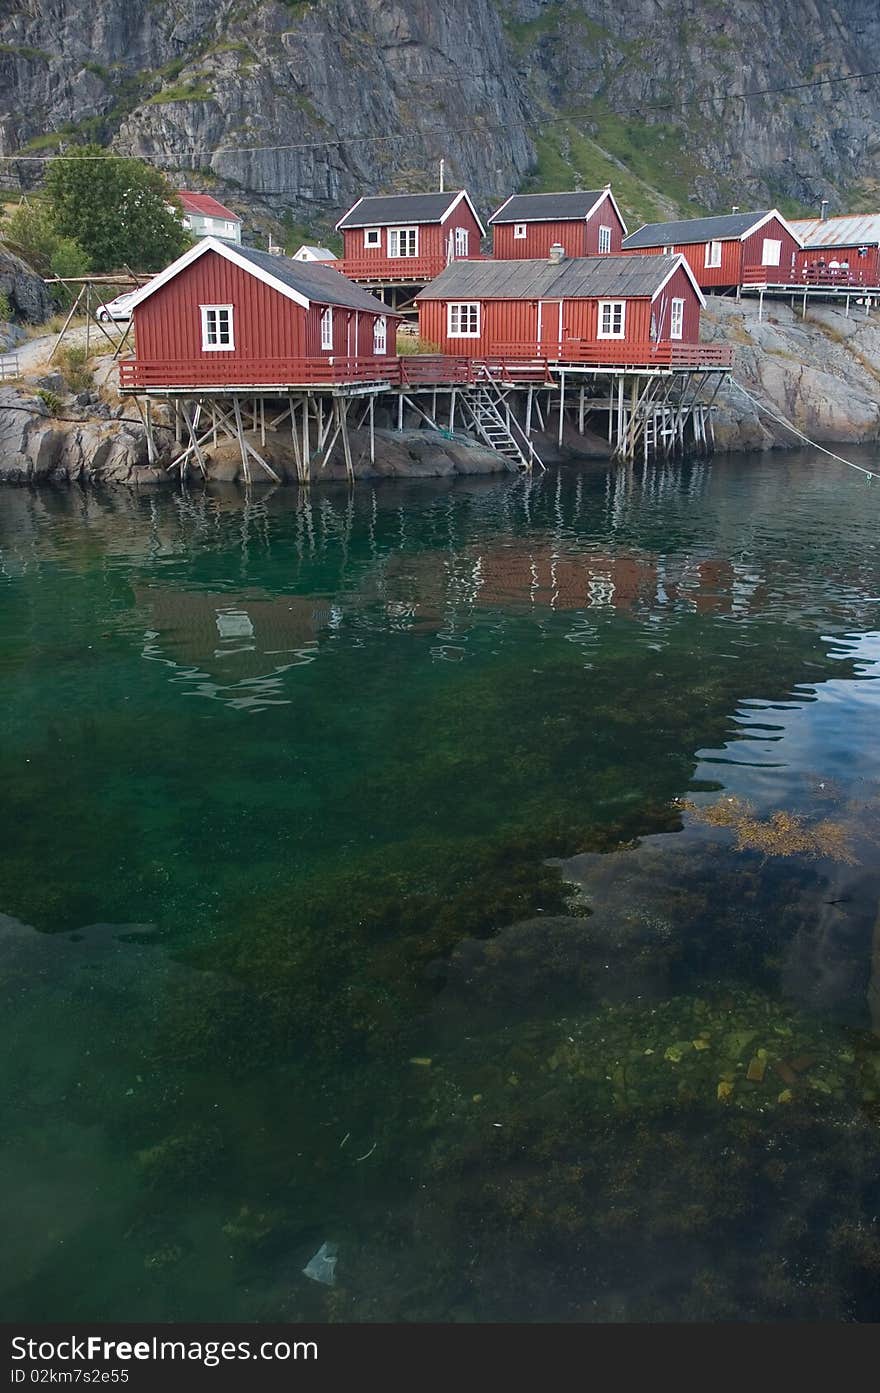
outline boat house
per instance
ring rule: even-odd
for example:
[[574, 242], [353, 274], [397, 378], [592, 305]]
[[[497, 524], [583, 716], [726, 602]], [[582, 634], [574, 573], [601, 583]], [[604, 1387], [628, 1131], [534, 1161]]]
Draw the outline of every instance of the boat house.
[[547, 260], [491, 260], [451, 264], [417, 296], [420, 334], [448, 355], [516, 357], [535, 355], [554, 362], [644, 364], [710, 360], [718, 349], [713, 345], [699, 345], [700, 315], [705, 299], [685, 258], [679, 254], [654, 257], [613, 256], [565, 258], [558, 254]]
[[488, 219], [493, 231], [493, 257], [504, 260], [546, 258], [554, 245], [561, 246], [568, 258], [619, 253], [627, 230], [609, 184], [603, 190], [513, 195]]
[[390, 313], [371, 294], [323, 263], [300, 262], [209, 237], [200, 241], [149, 282], [132, 302], [137, 356], [121, 365], [121, 379], [130, 387], [194, 387], [223, 389], [232, 386], [265, 387], [351, 379], [381, 372], [389, 347]]
[[623, 243], [623, 252], [645, 255], [679, 252], [685, 257], [700, 287], [714, 291], [737, 290], [745, 285], [769, 281], [785, 281], [790, 275], [796, 254], [802, 247], [801, 239], [776, 209], [753, 212], [734, 212], [730, 214], [646, 225], [626, 237]]
[[790, 226], [803, 243], [803, 248], [795, 254], [795, 283], [828, 286], [877, 288], [880, 283], [880, 214], [854, 214], [850, 215], [791, 220]]
[[467, 191], [369, 196], [361, 198], [335, 226], [344, 238], [344, 256], [334, 263], [337, 269], [350, 278], [376, 290], [391, 307], [412, 312], [413, 296], [452, 260], [479, 257], [485, 231]]

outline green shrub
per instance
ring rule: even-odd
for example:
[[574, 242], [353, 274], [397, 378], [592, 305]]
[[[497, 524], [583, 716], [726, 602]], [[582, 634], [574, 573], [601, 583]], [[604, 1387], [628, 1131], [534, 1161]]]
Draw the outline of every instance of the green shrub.
[[38, 388], [35, 393], [36, 397], [43, 402], [51, 416], [56, 416], [58, 413], [62, 404], [62, 399], [58, 394], [49, 389], [43, 388]]
[[58, 356], [58, 367], [69, 391], [76, 393], [91, 389], [94, 384], [93, 373], [89, 363], [89, 356], [85, 348], [81, 346], [70, 346], [61, 350]]
[[423, 354], [436, 354], [440, 352], [439, 345], [418, 335], [402, 334], [398, 334], [396, 350], [398, 355], [409, 356]]
[[12, 308], [7, 294], [0, 291], [0, 322], [9, 322], [12, 318]]

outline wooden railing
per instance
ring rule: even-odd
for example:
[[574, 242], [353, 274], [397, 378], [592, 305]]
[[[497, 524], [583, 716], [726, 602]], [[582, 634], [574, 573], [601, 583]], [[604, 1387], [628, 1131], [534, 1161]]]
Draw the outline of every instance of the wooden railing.
[[17, 353], [13, 352], [0, 355], [0, 382], [16, 379], [20, 374], [20, 365]]
[[[700, 343], [694, 344], [664, 342], [658, 343], [632, 343], [611, 340], [596, 342], [565, 340], [561, 343], [542, 342], [537, 348], [551, 363], [604, 367], [670, 367], [674, 368], [705, 367], [730, 367], [732, 360], [732, 351], [729, 345]], [[504, 357], [522, 359], [528, 355], [528, 345], [520, 344], [497, 344], [497, 352]]]
[[742, 284], [746, 286], [808, 286], [852, 288], [869, 287], [878, 288], [878, 273], [870, 274], [860, 267], [817, 267], [796, 265], [786, 269], [775, 267], [753, 267], [743, 269]]
[[349, 384], [363, 382], [397, 382], [399, 378], [399, 361], [395, 355], [351, 358], [328, 354], [324, 357], [253, 360], [231, 358], [219, 364], [212, 353], [202, 359], [185, 362], [153, 362], [131, 359], [120, 361], [120, 387], [124, 389], [176, 387], [276, 387]]
[[444, 256], [440, 255], [391, 258], [384, 255], [371, 257], [345, 258], [325, 263], [351, 279], [375, 281], [421, 281], [426, 283], [438, 276], [447, 264]]
[[733, 351], [726, 345], [581, 343], [567, 340], [556, 353], [549, 344], [536, 354], [523, 344], [503, 344], [480, 357], [445, 355], [396, 355], [352, 358], [332, 355], [315, 358], [216, 361], [214, 355], [189, 362], [153, 362], [128, 359], [120, 363], [120, 389], [206, 389], [219, 390], [337, 386], [373, 383], [407, 387], [477, 383], [489, 377], [506, 382], [545, 382], [551, 380], [551, 367], [590, 366], [613, 368], [729, 368]]

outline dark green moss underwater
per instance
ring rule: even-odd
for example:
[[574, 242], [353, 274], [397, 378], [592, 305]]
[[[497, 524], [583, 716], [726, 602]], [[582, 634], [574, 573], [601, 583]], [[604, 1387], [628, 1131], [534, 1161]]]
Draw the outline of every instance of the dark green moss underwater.
[[[487, 1320], [878, 1319], [880, 1184], [880, 1055], [868, 1008], [877, 899], [880, 776], [869, 634], [879, 585], [875, 519], [859, 494], [807, 457], [791, 462], [733, 461], [628, 480], [574, 474], [440, 492], [429, 487], [316, 497], [110, 498], [18, 494], [0, 499], [0, 779], [5, 817], [0, 859], [3, 1079], [11, 1119], [0, 1154], [10, 1256], [0, 1286], [8, 1318]], [[731, 832], [690, 816], [681, 799], [717, 800], [729, 790], [764, 811], [786, 808], [809, 826], [836, 817], [854, 846], [852, 862], [738, 850]], [[300, 1269], [325, 1239], [340, 1245], [335, 1287], [309, 1283]]]

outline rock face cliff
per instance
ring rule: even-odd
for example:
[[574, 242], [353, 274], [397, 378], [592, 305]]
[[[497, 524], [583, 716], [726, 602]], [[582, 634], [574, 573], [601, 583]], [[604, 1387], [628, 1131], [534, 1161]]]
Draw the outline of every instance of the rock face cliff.
[[[746, 0], [580, 0], [95, 0], [0, 0], [0, 154], [42, 155], [61, 143], [92, 138], [150, 158], [176, 178], [226, 197], [257, 228], [282, 217], [317, 234], [364, 190], [432, 188], [443, 156], [449, 185], [466, 183], [485, 208], [516, 187], [584, 186], [613, 180], [631, 220], [640, 221], [676, 208], [687, 211], [788, 200], [811, 208], [825, 195], [837, 204], [870, 203], [880, 188], [880, 87], [876, 78], [755, 97], [740, 94], [867, 70], [880, 46], [880, 12], [874, 0], [774, 0], [769, 6]], [[39, 178], [39, 164], [22, 161], [4, 165], [6, 184], [27, 187]]]

